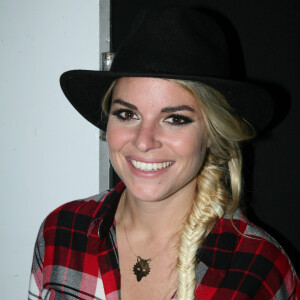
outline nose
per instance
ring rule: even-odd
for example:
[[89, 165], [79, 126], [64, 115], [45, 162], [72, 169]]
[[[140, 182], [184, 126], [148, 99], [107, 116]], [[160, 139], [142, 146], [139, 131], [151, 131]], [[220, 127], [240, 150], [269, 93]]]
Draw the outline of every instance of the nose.
[[160, 141], [159, 134], [159, 129], [153, 124], [154, 125], [148, 124], [144, 124], [142, 123], [136, 130], [135, 136], [133, 140], [133, 144], [142, 152], [146, 152], [149, 151], [153, 149], [160, 148], [162, 145]]

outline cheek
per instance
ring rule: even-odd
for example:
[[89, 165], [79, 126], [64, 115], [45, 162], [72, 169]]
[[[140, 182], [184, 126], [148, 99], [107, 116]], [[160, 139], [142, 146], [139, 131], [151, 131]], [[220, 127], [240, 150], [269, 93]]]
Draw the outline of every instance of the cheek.
[[186, 134], [182, 137], [176, 141], [174, 139], [173, 149], [176, 149], [177, 154], [181, 159], [180, 169], [186, 170], [181, 174], [186, 174], [188, 173], [191, 178], [195, 176], [198, 173], [202, 166], [206, 155], [206, 149], [207, 145], [205, 136], [201, 134], [199, 136], [199, 131], [197, 132], [193, 132], [189, 134]]
[[109, 121], [107, 127], [107, 140], [109, 151], [111, 152], [120, 150], [129, 139], [129, 134], [128, 130], [122, 129], [122, 127], [118, 126], [116, 126], [115, 122], [111, 121]]
[[176, 149], [177, 154], [184, 158], [194, 160], [203, 160], [203, 156], [205, 155], [207, 145], [206, 142], [205, 136], [202, 134], [191, 132], [193, 133], [187, 133], [178, 137], [173, 137], [172, 141], [172, 145], [173, 149]]

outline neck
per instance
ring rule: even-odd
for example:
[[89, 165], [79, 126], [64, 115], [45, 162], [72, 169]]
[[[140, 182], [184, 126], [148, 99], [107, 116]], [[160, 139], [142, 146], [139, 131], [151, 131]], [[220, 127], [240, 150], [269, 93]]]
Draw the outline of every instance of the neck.
[[157, 201], [143, 201], [138, 199], [127, 190], [125, 190], [122, 196], [117, 210], [116, 219], [117, 224], [125, 224], [128, 231], [132, 232], [137, 236], [143, 236], [147, 241], [147, 238], [152, 239], [157, 239], [166, 238], [177, 234], [182, 228], [193, 203], [196, 186], [196, 180], [192, 181], [178, 191], [165, 199]]

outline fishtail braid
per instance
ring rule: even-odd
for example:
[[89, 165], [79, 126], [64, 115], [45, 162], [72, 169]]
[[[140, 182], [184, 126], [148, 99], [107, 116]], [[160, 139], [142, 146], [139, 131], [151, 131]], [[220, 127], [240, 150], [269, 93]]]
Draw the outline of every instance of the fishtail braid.
[[212, 227], [215, 221], [223, 216], [225, 208], [228, 203], [228, 193], [225, 187], [221, 183], [220, 179], [224, 171], [217, 165], [213, 161], [216, 159], [210, 154], [208, 154], [203, 168], [199, 174], [197, 180], [197, 189], [191, 212], [186, 222], [181, 238], [181, 243], [179, 249], [179, 255], [177, 267], [178, 273], [178, 299], [185, 300], [194, 299], [195, 281], [195, 275], [196, 253], [199, 247], [203, 242], [208, 232], [208, 228]]

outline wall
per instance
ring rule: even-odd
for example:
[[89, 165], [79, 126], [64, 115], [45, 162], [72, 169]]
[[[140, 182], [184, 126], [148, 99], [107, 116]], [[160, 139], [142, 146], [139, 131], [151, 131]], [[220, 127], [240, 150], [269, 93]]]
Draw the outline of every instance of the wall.
[[1, 236], [0, 259], [0, 299], [26, 299], [34, 243], [39, 225], [50, 211], [65, 202], [98, 193], [98, 135], [98, 130], [86, 122], [71, 106], [62, 94], [59, 84], [59, 76], [64, 71], [77, 68], [99, 69], [99, 0], [68, 0], [34, 1], [0, 0], [0, 136], [1, 140], [0, 171], [1, 180], [0, 193], [0, 232]]

